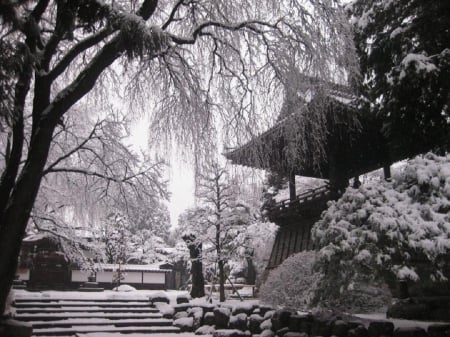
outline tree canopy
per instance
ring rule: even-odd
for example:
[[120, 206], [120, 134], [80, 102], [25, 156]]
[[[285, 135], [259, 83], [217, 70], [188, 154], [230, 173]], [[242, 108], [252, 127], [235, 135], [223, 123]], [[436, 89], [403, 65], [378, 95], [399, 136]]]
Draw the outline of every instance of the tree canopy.
[[355, 29], [355, 40], [361, 66], [363, 103], [383, 121], [384, 130], [394, 152], [412, 155], [433, 150], [450, 150], [450, 83], [448, 79], [450, 75], [450, 59], [448, 19], [450, 15], [450, 5], [448, 1], [436, 1], [426, 2], [419, 0], [404, 0], [394, 1], [374, 0], [370, 1], [356, 0], [348, 6]]
[[[307, 1], [261, 1], [247, 0], [238, 2], [202, 0], [144, 1], [118, 0], [103, 1], [95, 0], [57, 1], [50, 0], [22, 1], [0, 1], [0, 47], [1, 129], [4, 140], [4, 168], [0, 184], [0, 275], [0, 312], [15, 273], [20, 246], [35, 199], [38, 193], [55, 133], [64, 126], [67, 113], [86, 101], [91, 104], [91, 111], [109, 110], [114, 100], [125, 95], [131, 112], [152, 108], [153, 139], [176, 139], [198, 153], [216, 140], [215, 126], [221, 121], [221, 135], [241, 135], [252, 130], [277, 101], [269, 99], [283, 91], [282, 74], [283, 60], [296, 59], [297, 69], [310, 75], [330, 79], [336, 78], [337, 70], [353, 64], [349, 53], [352, 49], [344, 15], [335, 0]], [[104, 95], [113, 91], [115, 95]]]

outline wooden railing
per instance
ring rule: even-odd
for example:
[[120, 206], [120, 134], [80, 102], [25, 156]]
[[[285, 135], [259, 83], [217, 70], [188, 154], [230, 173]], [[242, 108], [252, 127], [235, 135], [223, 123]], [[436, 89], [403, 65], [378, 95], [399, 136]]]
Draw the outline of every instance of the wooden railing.
[[300, 206], [306, 203], [315, 201], [316, 200], [322, 200], [331, 194], [329, 183], [321, 186], [317, 188], [308, 190], [296, 196], [295, 200], [286, 199], [268, 207], [268, 211], [280, 211], [286, 209], [290, 207]]

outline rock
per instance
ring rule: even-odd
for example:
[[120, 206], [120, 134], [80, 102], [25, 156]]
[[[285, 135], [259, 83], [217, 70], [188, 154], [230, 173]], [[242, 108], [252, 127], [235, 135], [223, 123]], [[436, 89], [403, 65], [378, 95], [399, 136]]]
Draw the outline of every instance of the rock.
[[301, 332], [291, 332], [291, 331], [284, 334], [284, 337], [309, 337], [309, 335], [305, 333]]
[[310, 333], [312, 336], [316, 336], [329, 337], [332, 335], [332, 326], [333, 322], [332, 320], [328, 320], [322, 317], [314, 317], [314, 319], [311, 324], [311, 329]]
[[267, 319], [271, 319], [273, 315], [274, 315], [276, 311], [274, 310], [269, 310], [271, 311], [267, 311], [263, 314], [261, 314], [265, 320]]
[[260, 315], [264, 317], [267, 312], [271, 311], [275, 312], [275, 311], [271, 306], [265, 305], [261, 305], [259, 306], [260, 314]]
[[215, 330], [214, 326], [208, 325], [204, 325], [195, 330], [195, 335], [212, 335], [215, 331]]
[[247, 316], [245, 313], [241, 313], [239, 314], [230, 316], [229, 323], [228, 325], [230, 329], [235, 329], [243, 331], [246, 331], [247, 329]]
[[149, 301], [153, 304], [157, 302], [161, 302], [169, 304], [170, 302], [169, 298], [167, 297], [165, 293], [161, 292], [156, 292], [158, 293], [152, 294], [149, 297]]
[[187, 311], [192, 308], [192, 304], [188, 303], [181, 303], [183, 304], [178, 304], [173, 306], [173, 307], [175, 311], [176, 312]]
[[289, 328], [291, 331], [302, 332], [309, 334], [311, 326], [313, 319], [312, 315], [302, 315], [294, 314], [290, 316], [289, 321]]
[[225, 329], [219, 329], [221, 330], [217, 330], [213, 333], [213, 337], [248, 337], [252, 336], [250, 334], [239, 330]]
[[423, 329], [419, 327], [407, 327], [403, 328], [399, 328], [395, 329], [393, 336], [394, 337], [428, 337], [428, 336], [427, 332]]
[[188, 317], [188, 313], [186, 311], [183, 311], [175, 313], [175, 315], [173, 317], [174, 320], [180, 319], [181, 318]]
[[203, 323], [203, 309], [199, 307], [194, 307], [193, 309], [192, 307], [188, 313], [188, 316], [194, 318], [194, 323], [193, 325], [194, 329], [198, 329]]
[[260, 337], [274, 337], [275, 335], [273, 331], [269, 329], [265, 329], [267, 330], [263, 330], [259, 336]]
[[394, 324], [391, 322], [381, 321], [377, 321], [379, 322], [371, 322], [368, 329], [369, 337], [380, 337], [384, 335], [387, 336], [392, 336], [393, 334], [394, 328]]
[[232, 313], [235, 315], [242, 313], [244, 313], [247, 315], [251, 315], [256, 307], [256, 304], [247, 302], [243, 302], [233, 307], [233, 309]]
[[290, 332], [288, 327], [284, 327], [276, 331], [275, 335], [279, 337], [284, 337], [286, 333]]
[[271, 319], [267, 319], [263, 321], [260, 325], [260, 329], [263, 330], [267, 330], [272, 329], [272, 324]]
[[231, 313], [230, 309], [221, 307], [217, 308], [215, 308], [213, 312], [214, 316], [215, 324], [218, 329], [224, 329], [228, 327], [228, 324]]
[[342, 320], [337, 320], [333, 323], [332, 328], [332, 334], [338, 337], [347, 337], [347, 336], [349, 329], [349, 324], [346, 322]]
[[414, 319], [423, 320], [429, 319], [431, 311], [429, 306], [424, 303], [415, 303], [408, 299], [409, 300], [400, 301], [396, 303], [389, 306], [386, 314], [388, 318]]
[[360, 325], [360, 326], [357, 327], [349, 330], [348, 333], [347, 337], [369, 337], [369, 335], [368, 331], [365, 327]]
[[290, 311], [282, 309], [283, 310], [277, 310], [273, 315], [271, 319], [273, 330], [276, 331], [289, 326], [289, 319], [292, 314]]
[[248, 320], [248, 327], [251, 333], [253, 334], [257, 334], [261, 333], [261, 330], [260, 325], [264, 320], [264, 319], [261, 315], [257, 314], [251, 314]]
[[446, 336], [446, 332], [450, 337], [450, 324], [433, 324], [428, 327], [428, 333], [429, 337], [439, 337]]
[[32, 325], [28, 323], [21, 322], [11, 319], [5, 319], [7, 320], [0, 321], [0, 336], [11, 337], [30, 337], [32, 334]]
[[163, 317], [163, 318], [172, 319], [175, 313], [175, 311], [173, 307], [166, 303], [162, 302], [155, 302], [154, 305], [161, 313]]
[[184, 317], [174, 320], [173, 325], [176, 327], [180, 328], [180, 331], [183, 332], [189, 332], [193, 331], [193, 325], [194, 321], [193, 317]]
[[190, 299], [191, 299], [190, 295], [186, 294], [187, 295], [178, 295], [176, 299], [176, 303], [178, 304], [189, 303]]
[[203, 320], [203, 324], [208, 325], [215, 325], [215, 317], [213, 312], [206, 312], [204, 315]]

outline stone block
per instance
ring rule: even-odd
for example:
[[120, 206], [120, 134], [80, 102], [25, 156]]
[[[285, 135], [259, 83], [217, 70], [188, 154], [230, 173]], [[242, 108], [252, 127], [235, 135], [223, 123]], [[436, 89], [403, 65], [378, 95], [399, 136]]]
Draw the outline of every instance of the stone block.
[[247, 316], [245, 313], [241, 313], [239, 314], [230, 316], [229, 323], [228, 325], [230, 329], [235, 329], [243, 331], [246, 331], [247, 329]]
[[30, 337], [32, 334], [32, 328], [31, 324], [17, 321], [12, 319], [8, 319], [6, 320], [0, 321], [0, 336], [11, 337]]
[[348, 331], [350, 330], [349, 325], [348, 323], [342, 320], [337, 320], [333, 322], [332, 329], [332, 334], [338, 337], [347, 337]]
[[289, 328], [287, 327], [283, 327], [285, 328], [282, 328], [276, 331], [275, 335], [278, 337], [283, 337], [289, 332]]
[[427, 332], [423, 329], [419, 327], [406, 327], [402, 328], [399, 328], [395, 329], [393, 336], [394, 337], [428, 337], [428, 336]]
[[190, 299], [190, 296], [188, 295], [178, 295], [176, 299], [176, 303], [178, 304], [189, 303]]
[[368, 331], [369, 333], [369, 337], [380, 337], [384, 335], [385, 336], [392, 336], [394, 331], [394, 324], [391, 322], [382, 321], [379, 321], [375, 322], [371, 322], [369, 325]]
[[203, 324], [208, 325], [215, 325], [215, 317], [213, 312], [206, 312], [204, 315], [203, 320]]
[[365, 327], [361, 325], [349, 330], [347, 336], [350, 337], [369, 337], [369, 335], [368, 331]]
[[283, 310], [277, 310], [273, 315], [271, 319], [272, 325], [272, 330], [277, 331], [281, 329], [289, 326], [289, 319], [292, 314], [292, 312], [285, 310], [281, 309]]
[[229, 319], [231, 314], [231, 310], [227, 308], [215, 308], [213, 312], [214, 316], [215, 324], [218, 329], [226, 329], [228, 326]]
[[427, 329], [429, 337], [439, 337], [446, 336], [447, 333], [450, 337], [450, 324], [433, 324], [427, 327], [429, 328]]
[[253, 334], [257, 334], [261, 333], [261, 330], [260, 325], [263, 321], [264, 319], [261, 315], [257, 314], [252, 314], [248, 319], [248, 327], [251, 333]]

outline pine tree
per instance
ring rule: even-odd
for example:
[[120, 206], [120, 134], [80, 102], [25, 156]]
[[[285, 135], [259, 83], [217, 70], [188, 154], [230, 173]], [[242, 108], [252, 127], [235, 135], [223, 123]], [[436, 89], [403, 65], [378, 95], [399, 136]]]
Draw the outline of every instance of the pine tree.
[[355, 32], [356, 46], [359, 54], [363, 79], [363, 96], [367, 107], [383, 120], [383, 127], [394, 153], [403, 153], [410, 155], [427, 151], [431, 149], [446, 150], [450, 149], [450, 55], [449, 43], [450, 39], [449, 19], [450, 15], [450, 2], [443, 0], [428, 1], [416, 0], [399, 0], [395, 1], [373, 0], [356, 0], [347, 8], [351, 11]]

